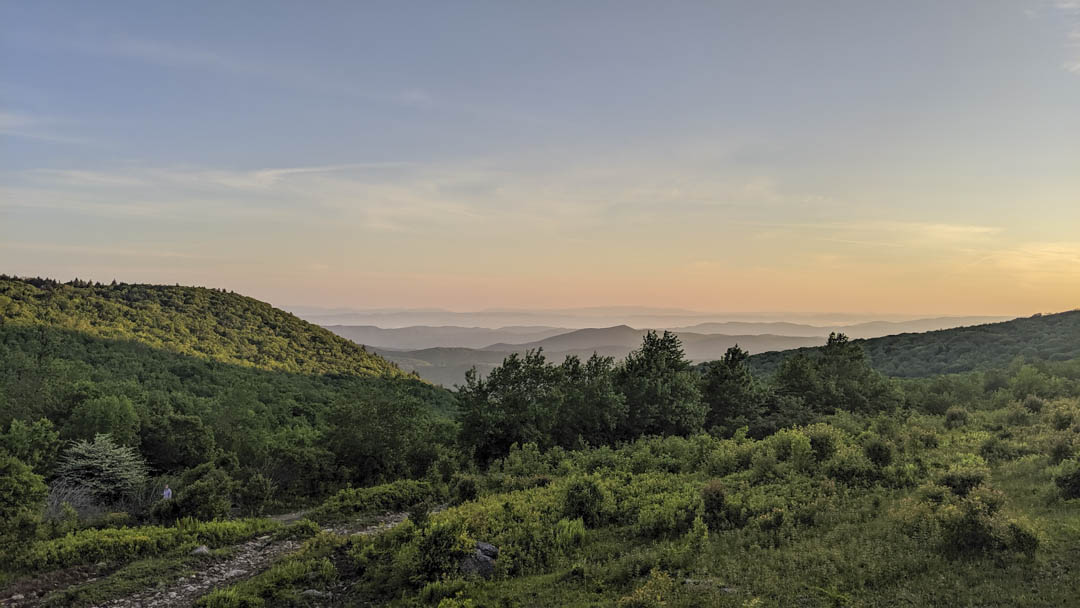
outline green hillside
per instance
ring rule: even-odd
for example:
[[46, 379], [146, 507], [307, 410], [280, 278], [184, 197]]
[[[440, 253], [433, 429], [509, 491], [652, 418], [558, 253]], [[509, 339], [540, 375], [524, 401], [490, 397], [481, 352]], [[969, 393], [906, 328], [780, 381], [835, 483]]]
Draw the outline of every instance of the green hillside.
[[[5, 450], [32, 464], [35, 471], [52, 481], [68, 441], [93, 441], [97, 434], [109, 434], [116, 443], [132, 447], [149, 466], [150, 485], [126, 498], [125, 511], [142, 513], [163, 483], [196, 483], [209, 467], [226, 475], [235, 492], [226, 497], [224, 511], [305, 502], [350, 483], [367, 484], [423, 474], [452, 437], [453, 395], [407, 375], [383, 359], [327, 331], [259, 301], [234, 294], [199, 288], [120, 284], [110, 286], [5, 278], [0, 279], [0, 456]], [[242, 496], [241, 487], [255, 483], [266, 487], [262, 496]], [[88, 508], [120, 507], [88, 501]]]
[[213, 359], [217, 361], [266, 369], [311, 374], [325, 374], [404, 375], [394, 365], [347, 340], [263, 302], [231, 292], [206, 288], [134, 284], [105, 285], [83, 282], [62, 283], [39, 279], [19, 279], [0, 276], [0, 323], [44, 325], [54, 329], [66, 329], [101, 338], [129, 340], [178, 353]]
[[[910, 333], [851, 341], [861, 346], [869, 356], [874, 368], [886, 375], [900, 377], [924, 377], [938, 374], [990, 369], [1007, 366], [1016, 357], [1060, 361], [1080, 357], [1080, 310], [1054, 314], [1040, 315], [1003, 322], [919, 333]], [[791, 350], [762, 353], [752, 356], [749, 360], [756, 373], [767, 374], [776, 372], [783, 360], [793, 355], [814, 353], [818, 348], [801, 348]]]

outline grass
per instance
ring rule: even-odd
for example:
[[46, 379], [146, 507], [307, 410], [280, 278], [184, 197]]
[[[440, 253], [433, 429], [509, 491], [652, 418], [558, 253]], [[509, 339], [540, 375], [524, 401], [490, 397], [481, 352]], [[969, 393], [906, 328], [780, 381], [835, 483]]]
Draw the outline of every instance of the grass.
[[175, 552], [169, 555], [144, 559], [127, 564], [105, 577], [48, 594], [42, 601], [41, 605], [48, 608], [61, 608], [66, 607], [77, 608], [95, 605], [111, 600], [173, 583], [183, 576], [187, 576], [215, 562], [226, 559], [235, 551], [231, 548], [216, 549], [205, 555], [192, 555], [188, 552]]

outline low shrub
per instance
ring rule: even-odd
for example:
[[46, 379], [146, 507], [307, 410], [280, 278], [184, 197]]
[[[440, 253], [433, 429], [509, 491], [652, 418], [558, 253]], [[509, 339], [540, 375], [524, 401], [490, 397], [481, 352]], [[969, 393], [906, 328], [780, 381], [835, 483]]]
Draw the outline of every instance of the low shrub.
[[868, 434], [863, 440], [863, 449], [866, 456], [873, 464], [879, 468], [885, 467], [889, 465], [893, 462], [893, 449], [892, 444], [875, 434]]
[[948, 429], [955, 429], [966, 425], [969, 420], [969, 414], [966, 409], [959, 407], [951, 407], [946, 411], [945, 418], [945, 427]]
[[704, 521], [711, 530], [723, 530], [728, 524], [727, 504], [725, 487], [723, 481], [718, 479], [713, 479], [706, 483], [702, 488], [701, 494], [702, 498]]
[[1066, 499], [1076, 499], [1080, 498], [1080, 463], [1075, 460], [1070, 460], [1062, 463], [1059, 467], [1059, 471], [1054, 475], [1053, 479], [1060, 492], [1062, 497]]
[[290, 524], [282, 527], [274, 532], [272, 536], [273, 540], [277, 541], [286, 540], [300, 540], [310, 538], [315, 536], [321, 532], [320, 526], [316, 523], [308, 519], [304, 518]]
[[554, 540], [556, 547], [564, 552], [567, 552], [584, 544], [586, 533], [584, 522], [581, 518], [570, 520], [565, 518], [558, 521], [555, 526], [554, 533]]
[[959, 463], [955, 464], [937, 478], [937, 484], [950, 488], [953, 493], [961, 497], [965, 496], [974, 488], [982, 484], [987, 480], [989, 473], [981, 459], [977, 457], [969, 457]]
[[1036, 395], [1028, 395], [1024, 400], [1022, 404], [1024, 408], [1033, 413], [1040, 413], [1045, 406], [1045, 401]]
[[671, 599], [675, 592], [675, 582], [667, 573], [657, 569], [653, 569], [645, 583], [636, 589], [629, 595], [620, 598], [616, 604], [618, 608], [661, 608], [667, 606], [667, 601]]
[[428, 482], [409, 480], [402, 480], [387, 484], [364, 488], [353, 488], [342, 490], [311, 511], [309, 515], [316, 521], [330, 521], [347, 518], [366, 513], [379, 513], [388, 511], [405, 509], [417, 503], [439, 498], [438, 490]]
[[234, 543], [275, 529], [281, 524], [265, 519], [234, 520], [223, 522], [198, 522], [186, 518], [173, 527], [151, 526], [132, 528], [89, 529], [71, 533], [61, 538], [35, 543], [15, 565], [20, 569], [44, 571], [76, 565], [106, 561], [129, 561], [136, 558], [161, 554], [186, 543], [201, 544], [216, 547]]
[[581, 518], [586, 526], [593, 527], [602, 524], [602, 515], [603, 493], [597, 483], [589, 478], [580, 478], [573, 481], [567, 486], [564, 497], [562, 511], [564, 517], [572, 519]]

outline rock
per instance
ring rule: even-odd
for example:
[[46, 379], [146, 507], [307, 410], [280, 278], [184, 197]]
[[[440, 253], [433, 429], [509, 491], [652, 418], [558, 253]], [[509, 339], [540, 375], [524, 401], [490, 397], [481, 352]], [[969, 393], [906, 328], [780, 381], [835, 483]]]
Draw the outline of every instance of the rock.
[[205, 555], [210, 553], [208, 546], [204, 545], [200, 545], [192, 551], [191, 555]]
[[256, 540], [263, 541], [267, 540], [271, 538], [270, 535], [265, 535], [257, 538]]
[[315, 598], [325, 598], [331, 595], [328, 593], [313, 589], [307, 589], [301, 592], [301, 596]]
[[494, 560], [478, 551], [472, 555], [463, 558], [460, 564], [460, 569], [463, 574], [468, 575], [476, 575], [485, 578], [491, 578], [494, 574]]
[[460, 570], [467, 575], [476, 575], [485, 578], [489, 578], [493, 576], [495, 572], [495, 567], [494, 560], [498, 557], [499, 549], [490, 543], [482, 542], [477, 542], [475, 552], [471, 555], [463, 558], [460, 564]]
[[225, 573], [225, 578], [233, 578], [245, 575], [247, 573], [243, 570], [237, 569], [233, 569]]
[[21, 594], [17, 594], [12, 596], [8, 599], [11, 601], [17, 601], [25, 599], [25, 596]]

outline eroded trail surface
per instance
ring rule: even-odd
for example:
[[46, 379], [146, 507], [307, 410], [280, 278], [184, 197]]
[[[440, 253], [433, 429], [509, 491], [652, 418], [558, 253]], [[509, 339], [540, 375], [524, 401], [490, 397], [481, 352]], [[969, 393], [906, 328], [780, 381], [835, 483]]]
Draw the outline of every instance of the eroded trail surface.
[[[303, 541], [291, 540], [273, 541], [270, 536], [263, 536], [236, 546], [237, 552], [231, 557], [181, 578], [162, 588], [157, 588], [100, 604], [99, 608], [111, 608], [192, 607], [198, 598], [218, 588], [224, 587], [252, 577], [267, 569], [276, 559], [299, 548]], [[380, 517], [375, 523], [351, 524], [346, 523], [324, 527], [324, 531], [339, 535], [374, 534], [392, 528], [406, 519], [406, 513], [392, 513]]]

